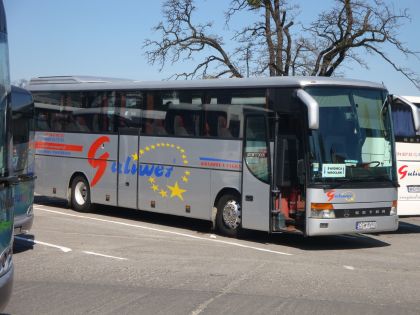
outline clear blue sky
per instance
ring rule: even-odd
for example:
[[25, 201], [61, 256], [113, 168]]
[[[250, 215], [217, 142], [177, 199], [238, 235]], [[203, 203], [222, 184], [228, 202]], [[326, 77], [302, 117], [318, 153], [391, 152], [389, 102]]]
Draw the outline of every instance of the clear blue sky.
[[[191, 67], [192, 61], [169, 66], [159, 73], [159, 67], [148, 65], [142, 47], [145, 38], [158, 37], [151, 30], [161, 19], [161, 10], [162, 0], [45, 0], [4, 0], [7, 15], [9, 34], [9, 46], [12, 81], [47, 75], [88, 75], [127, 78], [142, 80], [158, 80], [165, 79], [178, 70]], [[355, 64], [339, 70], [347, 77], [385, 83], [391, 93], [405, 95], [420, 95], [420, 91], [410, 82], [379, 57], [366, 56], [370, 69], [366, 70]], [[399, 29], [400, 39], [413, 50], [420, 51], [420, 0], [387, 0], [398, 8], [408, 8], [412, 19]], [[227, 31], [224, 27], [223, 14], [230, 0], [197, 0], [197, 21], [214, 21], [215, 33], [222, 34]], [[297, 19], [308, 25], [318, 12], [331, 6], [332, 0], [296, 0], [300, 5], [300, 14]], [[414, 58], [406, 59], [394, 50], [389, 50], [389, 56], [420, 74], [420, 61]], [[242, 24], [243, 20], [235, 19], [231, 29]]]

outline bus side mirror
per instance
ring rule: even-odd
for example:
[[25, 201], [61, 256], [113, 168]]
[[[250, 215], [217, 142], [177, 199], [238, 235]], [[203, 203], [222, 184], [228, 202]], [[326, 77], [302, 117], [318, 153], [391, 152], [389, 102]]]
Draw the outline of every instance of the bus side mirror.
[[301, 100], [306, 106], [308, 110], [308, 128], [314, 130], [315, 130], [319, 129], [319, 105], [317, 101], [308, 93], [304, 90], [303, 89], [299, 89], [296, 93], [297, 98]]

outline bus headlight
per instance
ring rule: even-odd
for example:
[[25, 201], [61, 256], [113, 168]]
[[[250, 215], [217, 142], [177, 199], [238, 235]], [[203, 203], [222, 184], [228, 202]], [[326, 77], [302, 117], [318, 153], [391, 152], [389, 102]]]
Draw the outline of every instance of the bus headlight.
[[390, 211], [390, 215], [397, 215], [397, 200], [394, 200], [392, 203], [391, 209]]
[[331, 219], [335, 218], [334, 208], [332, 204], [330, 203], [311, 203], [311, 217], [314, 218], [327, 219]]

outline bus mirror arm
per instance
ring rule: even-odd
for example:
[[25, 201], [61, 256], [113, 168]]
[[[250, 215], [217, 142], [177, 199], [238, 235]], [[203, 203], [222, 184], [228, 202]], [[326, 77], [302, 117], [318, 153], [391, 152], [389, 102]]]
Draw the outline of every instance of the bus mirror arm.
[[304, 90], [300, 89], [296, 91], [296, 95], [298, 99], [302, 101], [306, 106], [308, 110], [308, 125], [309, 129], [311, 129], [315, 130], [319, 129], [319, 105], [317, 101], [308, 93]]
[[418, 107], [407, 100], [403, 97], [394, 95], [393, 98], [393, 100], [399, 100], [410, 107], [412, 112], [413, 119], [414, 125], [416, 132], [420, 132], [420, 110], [417, 108]]

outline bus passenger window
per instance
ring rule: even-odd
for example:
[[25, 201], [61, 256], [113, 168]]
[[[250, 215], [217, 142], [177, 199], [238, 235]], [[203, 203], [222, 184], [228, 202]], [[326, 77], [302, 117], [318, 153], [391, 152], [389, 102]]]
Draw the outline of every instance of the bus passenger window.
[[186, 129], [185, 126], [183, 117], [179, 116], [181, 115], [176, 115], [174, 118], [174, 133], [175, 135], [184, 136], [188, 136], [189, 134]]
[[245, 160], [247, 165], [249, 169], [253, 174], [257, 178], [264, 182], [268, 182], [269, 178], [268, 150], [267, 143], [266, 122], [264, 116], [249, 116], [246, 121], [246, 140], [244, 150]]
[[232, 138], [232, 134], [227, 126], [227, 121], [225, 117], [223, 116], [219, 116], [218, 119], [218, 133], [219, 137], [226, 138]]

